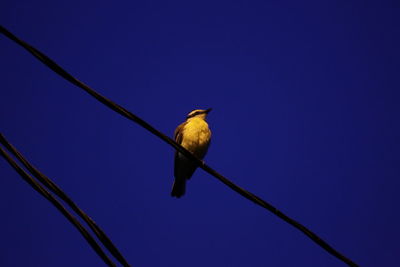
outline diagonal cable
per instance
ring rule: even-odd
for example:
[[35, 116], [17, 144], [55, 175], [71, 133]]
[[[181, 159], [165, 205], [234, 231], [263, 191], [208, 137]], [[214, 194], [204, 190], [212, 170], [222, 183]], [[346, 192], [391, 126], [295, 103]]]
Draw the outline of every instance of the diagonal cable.
[[21, 153], [6, 140], [4, 136], [0, 132], [0, 143], [8, 150], [24, 165], [27, 170], [31, 173], [44, 185], [61, 199], [67, 203], [89, 226], [98, 238], [102, 243], [120, 263], [124, 266], [129, 266], [128, 262], [125, 259], [109, 238], [97, 224], [84, 212], [57, 186], [54, 182], [38, 170], [23, 157]]
[[21, 46], [43, 63], [55, 72], [70, 82], [79, 87], [108, 107], [126, 118], [135, 122], [167, 143], [194, 162], [201, 168], [244, 197], [264, 208], [268, 210], [283, 220], [299, 230], [314, 242], [329, 253], [342, 261], [348, 265], [353, 267], [358, 265], [335, 249], [313, 232], [298, 222], [284, 214], [272, 205], [257, 196], [238, 186], [214, 170], [177, 143], [164, 134], [157, 130], [145, 121], [114, 102], [101, 95], [84, 83], [80, 81], [67, 72], [51, 59], [41, 52], [18, 38], [6, 29], [0, 25], [0, 32]]
[[73, 225], [81, 234], [100, 257], [107, 265], [112, 267], [117, 266], [109, 258], [95, 240], [90, 234], [71, 213], [48, 191], [44, 188], [27, 173], [22, 169], [2, 147], [0, 147], [0, 153], [6, 160], [20, 175], [30, 186], [40, 194], [54, 205]]

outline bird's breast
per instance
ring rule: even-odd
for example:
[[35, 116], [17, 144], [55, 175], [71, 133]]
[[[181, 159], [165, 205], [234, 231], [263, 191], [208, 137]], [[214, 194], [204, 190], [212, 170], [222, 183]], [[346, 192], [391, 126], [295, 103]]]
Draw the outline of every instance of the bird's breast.
[[209, 129], [207, 122], [201, 119], [193, 119], [188, 122], [185, 126], [183, 130], [183, 134], [182, 145], [184, 147], [199, 157], [203, 157], [207, 150], [210, 140], [211, 136], [211, 132]]

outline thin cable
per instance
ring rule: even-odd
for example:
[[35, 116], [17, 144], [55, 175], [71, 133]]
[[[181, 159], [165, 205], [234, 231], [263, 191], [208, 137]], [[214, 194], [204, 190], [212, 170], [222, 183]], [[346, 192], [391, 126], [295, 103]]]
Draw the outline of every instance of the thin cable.
[[302, 232], [318, 245], [325, 250], [348, 265], [353, 267], [358, 266], [357, 264], [337, 251], [317, 235], [303, 225], [289, 217], [270, 204], [253, 194], [238, 186], [214, 170], [187, 150], [140, 118], [112, 101], [101, 95], [85, 84], [74, 77], [62, 68], [56, 63], [40, 51], [21, 40], [0, 25], [0, 32], [24, 48], [30, 53], [47, 66], [65, 79], [84, 90], [106, 106], [128, 119], [133, 121], [140, 125], [170, 145], [195, 163], [201, 168], [241, 195], [260, 206], [268, 210]]
[[37, 182], [16, 163], [7, 152], [0, 146], [0, 153], [6, 160], [20, 175], [28, 184], [45, 198], [49, 201], [70, 221], [81, 234], [100, 257], [108, 266], [114, 267], [116, 266], [97, 243], [93, 237], [90, 234], [71, 213], [49, 192], [44, 188]]
[[8, 142], [4, 136], [0, 132], [0, 143], [10, 151], [26, 168], [30, 172], [44, 185], [61, 199], [67, 203], [89, 226], [102, 243], [120, 263], [124, 266], [130, 266], [123, 256], [104, 232], [94, 221], [73, 202], [54, 182], [38, 170], [24, 158], [22, 154], [13, 146]]

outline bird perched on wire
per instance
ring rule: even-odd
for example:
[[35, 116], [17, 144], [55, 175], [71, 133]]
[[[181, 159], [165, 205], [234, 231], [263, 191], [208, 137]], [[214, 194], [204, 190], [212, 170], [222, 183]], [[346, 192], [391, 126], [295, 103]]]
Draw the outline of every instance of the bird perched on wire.
[[[190, 112], [187, 116], [186, 121], [179, 125], [174, 132], [175, 141], [200, 159], [203, 159], [207, 152], [210, 142], [211, 136], [211, 132], [206, 121], [207, 114], [211, 111], [211, 108], [205, 110], [197, 109]], [[196, 164], [177, 151], [175, 152], [174, 175], [175, 179], [172, 187], [171, 196], [179, 198], [185, 194], [186, 184], [186, 180], [190, 179], [194, 172], [198, 168]]]

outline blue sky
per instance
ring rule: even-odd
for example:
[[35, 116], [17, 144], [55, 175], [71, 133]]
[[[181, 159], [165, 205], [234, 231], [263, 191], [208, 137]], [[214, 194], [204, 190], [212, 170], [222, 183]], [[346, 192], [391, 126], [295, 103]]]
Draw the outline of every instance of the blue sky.
[[[400, 216], [398, 212], [400, 163], [399, 85], [400, 57], [399, 4], [394, 1], [201, 1], [72, 1], [67, 2], [4, 0], [0, 12], [0, 24], [48, 55], [76, 77], [169, 135], [192, 109], [213, 107], [208, 119], [214, 138], [205, 162], [238, 184], [261, 197], [314, 231], [334, 247], [362, 266], [398, 266], [399, 260]], [[0, 123], [2, 132], [34, 165], [51, 178], [104, 229], [132, 265], [140, 267], [178, 266], [345, 266], [342, 262], [327, 253], [294, 228], [235, 193], [202, 170], [198, 170], [188, 184], [186, 196], [177, 200], [169, 196], [173, 178], [173, 149], [141, 128], [113, 112], [55, 74], [14, 43], [2, 36], [0, 40], [1, 56]], [[4, 161], [0, 159], [0, 209], [3, 215], [0, 224], [2, 240], [0, 266], [104, 266], [102, 262], [78, 233], [55, 208], [29, 187]]]

